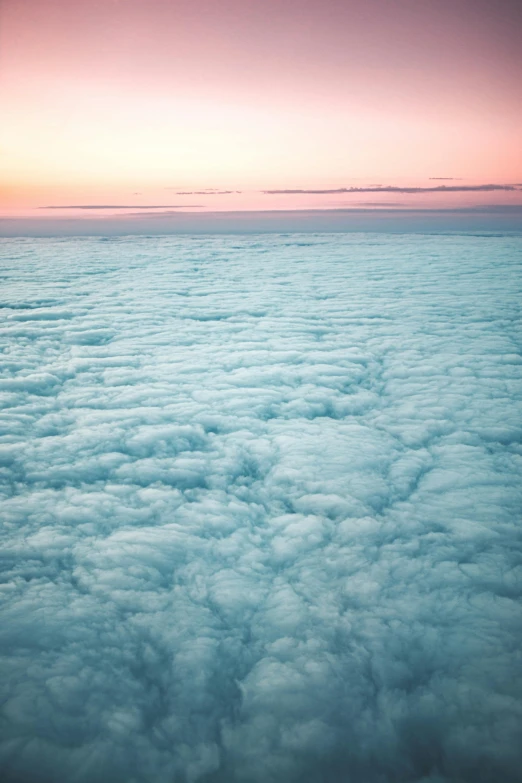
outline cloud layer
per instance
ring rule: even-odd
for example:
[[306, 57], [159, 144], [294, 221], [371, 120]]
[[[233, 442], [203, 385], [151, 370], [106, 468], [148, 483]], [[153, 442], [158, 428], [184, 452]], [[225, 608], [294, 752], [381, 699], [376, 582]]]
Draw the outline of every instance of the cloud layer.
[[520, 350], [521, 238], [360, 235], [86, 239], [2, 241], [2, 427], [0, 474], [3, 482], [0, 777], [7, 783], [95, 782], [140, 783], [516, 783], [521, 768], [520, 557], [522, 362]]
[[223, 234], [227, 235], [273, 233], [361, 232], [410, 233], [425, 234], [459, 232], [483, 234], [489, 232], [500, 234], [508, 232], [522, 234], [522, 205], [508, 204], [496, 204], [452, 209], [370, 208], [337, 208], [290, 210], [212, 211], [168, 210], [107, 215], [68, 216], [32, 218], [28, 217], [0, 218], [0, 237], [17, 237], [112, 236], [178, 234]]

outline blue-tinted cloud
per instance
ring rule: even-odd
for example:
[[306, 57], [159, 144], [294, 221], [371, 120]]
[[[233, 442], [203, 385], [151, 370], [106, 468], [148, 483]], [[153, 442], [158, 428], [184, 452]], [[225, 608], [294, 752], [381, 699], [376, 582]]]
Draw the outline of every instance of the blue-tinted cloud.
[[516, 783], [521, 766], [520, 557], [522, 362], [520, 351], [521, 237], [322, 235], [288, 236], [21, 240], [1, 242], [3, 359], [0, 464], [2, 483], [0, 777], [6, 783], [49, 783], [57, 781], [135, 783], [400, 783]]
[[88, 220], [84, 217], [0, 218], [0, 237], [49, 236], [101, 236], [181, 234], [236, 234], [306, 232], [354, 232], [437, 233], [460, 232], [482, 233], [522, 232], [522, 205], [507, 204], [448, 209], [374, 208], [335, 208], [308, 210], [210, 211], [193, 211], [188, 207], [183, 210], [158, 210], [95, 216], [91, 213]]

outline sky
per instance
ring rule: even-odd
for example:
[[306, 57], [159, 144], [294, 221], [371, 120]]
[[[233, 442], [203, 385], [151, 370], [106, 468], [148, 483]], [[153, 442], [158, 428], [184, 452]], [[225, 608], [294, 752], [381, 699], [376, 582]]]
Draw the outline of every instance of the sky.
[[152, 207], [193, 212], [363, 208], [466, 208], [477, 205], [522, 204], [521, 85], [522, 72], [522, 6], [513, 0], [501, 0], [493, 5], [485, 0], [367, 0], [129, 0], [3, 0], [0, 6], [0, 96], [2, 106], [0, 216], [73, 217], [86, 220], [108, 215], [139, 213]]

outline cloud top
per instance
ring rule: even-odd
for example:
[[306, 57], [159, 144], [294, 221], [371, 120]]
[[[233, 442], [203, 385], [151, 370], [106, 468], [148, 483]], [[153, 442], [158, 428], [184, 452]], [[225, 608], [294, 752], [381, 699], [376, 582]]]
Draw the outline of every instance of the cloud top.
[[518, 783], [521, 765], [520, 554], [522, 367], [519, 344], [522, 241], [520, 237], [289, 234], [245, 237], [82, 238], [2, 240], [2, 344], [0, 474], [2, 496], [0, 622], [0, 778], [7, 783], [50, 783], [55, 781], [135, 783], [384, 783]]

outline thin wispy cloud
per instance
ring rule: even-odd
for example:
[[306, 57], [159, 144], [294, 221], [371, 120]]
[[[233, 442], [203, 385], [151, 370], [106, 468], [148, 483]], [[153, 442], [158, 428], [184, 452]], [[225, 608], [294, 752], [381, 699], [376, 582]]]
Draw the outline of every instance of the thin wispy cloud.
[[163, 188], [168, 191], [173, 191], [176, 195], [180, 195], [184, 196], [189, 195], [205, 195], [203, 196], [221, 195], [242, 194], [243, 190], [216, 188], [211, 188], [189, 189], [177, 186], [170, 186]]
[[[187, 186], [181, 186], [165, 186], [164, 190], [180, 192], [178, 191], [184, 191], [188, 190]], [[209, 188], [199, 188], [200, 192], [210, 193], [219, 191], [225, 188], [213, 188], [207, 187]], [[190, 191], [193, 192], [195, 191]]]
[[51, 209], [64, 210], [68, 209], [75, 210], [98, 210], [133, 209], [146, 210], [169, 209], [183, 209], [189, 207], [194, 208], [204, 206], [202, 205], [138, 205], [135, 204], [131, 205], [51, 205], [39, 207], [39, 209]]
[[202, 191], [177, 191], [175, 195], [205, 195], [205, 196], [238, 194], [242, 193], [242, 191], [225, 190], [221, 191], [215, 190], [204, 190]]
[[[387, 208], [407, 208], [408, 205], [404, 202], [390, 201], [359, 201], [354, 203], [357, 207], [380, 208], [380, 207]], [[341, 209], [345, 205], [339, 202], [342, 206]]]
[[320, 195], [326, 195], [360, 193], [388, 193], [411, 194], [434, 193], [467, 192], [517, 191], [517, 186], [509, 184], [483, 184], [479, 185], [445, 185], [425, 187], [382, 186], [329, 188], [325, 189], [278, 189], [262, 190], [261, 192], [266, 195], [275, 195], [280, 194], [295, 195], [299, 194]]

